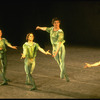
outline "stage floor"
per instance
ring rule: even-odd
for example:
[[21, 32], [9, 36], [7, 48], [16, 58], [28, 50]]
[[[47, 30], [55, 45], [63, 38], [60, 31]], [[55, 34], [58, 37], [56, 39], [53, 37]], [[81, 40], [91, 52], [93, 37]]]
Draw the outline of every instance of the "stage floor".
[[[33, 73], [33, 75], [37, 88], [38, 89], [34, 91], [30, 91], [28, 90], [32, 87], [28, 85], [25, 85], [25, 79], [26, 77], [24, 69], [24, 60], [22, 60], [20, 59], [22, 51], [22, 47], [18, 47], [18, 50], [15, 50], [8, 48], [7, 55], [8, 62], [7, 67], [7, 72], [6, 74], [7, 78], [11, 80], [12, 81], [7, 84], [9, 85], [1, 86], [0, 87], [0, 98], [4, 99], [5, 98], [18, 98], [16, 99], [28, 98], [32, 99], [39, 98], [39, 99], [48, 98], [52, 99], [54, 98], [59, 99], [63, 98], [70, 99], [76, 99], [100, 98], [100, 66], [84, 69], [85, 62], [92, 63], [99, 61], [100, 61], [100, 48], [94, 48], [74, 46], [69, 46], [71, 47], [66, 47], [66, 61], [65, 59], [66, 67], [66, 71], [69, 77], [70, 81], [71, 82], [66, 82], [65, 79], [60, 79], [59, 74], [60, 76], [60, 70], [58, 65], [54, 59], [50, 56], [49, 55], [45, 55], [38, 51], [36, 59], [36, 64], [35, 69]], [[51, 46], [48, 46], [44, 48], [45, 50], [52, 49]], [[0, 78], [0, 82], [2, 82], [1, 76]]]

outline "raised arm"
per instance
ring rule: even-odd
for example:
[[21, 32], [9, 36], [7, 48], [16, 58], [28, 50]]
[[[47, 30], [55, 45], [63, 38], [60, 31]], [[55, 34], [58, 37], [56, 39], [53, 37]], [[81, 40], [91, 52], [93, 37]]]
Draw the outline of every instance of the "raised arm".
[[42, 27], [38, 26], [37, 25], [36, 30], [41, 30], [46, 31], [47, 27]]

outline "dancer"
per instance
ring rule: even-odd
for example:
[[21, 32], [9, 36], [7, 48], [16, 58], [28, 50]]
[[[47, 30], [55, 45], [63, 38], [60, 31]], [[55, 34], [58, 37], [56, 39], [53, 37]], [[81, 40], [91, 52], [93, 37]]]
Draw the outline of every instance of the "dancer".
[[53, 50], [52, 51], [53, 56], [54, 58], [57, 62], [60, 68], [60, 72], [61, 70], [60, 74], [60, 78], [63, 79], [65, 77], [67, 82], [69, 82], [69, 79], [66, 73], [65, 64], [65, 60], [64, 62], [65, 58], [65, 48], [64, 44], [65, 42], [64, 37], [64, 33], [62, 29], [60, 29], [60, 23], [61, 23], [59, 19], [57, 18], [53, 18], [52, 21], [53, 26], [51, 27], [42, 27], [38, 26], [37, 25], [36, 30], [42, 30], [47, 32], [50, 33], [50, 38]]
[[91, 67], [95, 67], [100, 66], [100, 60], [99, 62], [93, 63], [94, 64], [84, 63], [87, 64], [83, 67], [86, 68]]
[[33, 33], [28, 33], [26, 37], [26, 40], [28, 40], [28, 42], [25, 42], [23, 45], [23, 55], [22, 53], [21, 59], [24, 58], [25, 58], [24, 63], [25, 65], [24, 66], [26, 74], [26, 85], [32, 85], [32, 88], [30, 89], [31, 91], [36, 89], [35, 81], [34, 80], [32, 76], [32, 73], [35, 67], [35, 58], [37, 54], [37, 50], [38, 50], [43, 53], [47, 55], [51, 55], [51, 52], [50, 54], [49, 50], [45, 52], [44, 49], [41, 48], [38, 43], [33, 42], [34, 38], [34, 37]]
[[1, 28], [0, 30], [0, 68], [1, 66], [0, 70], [0, 74], [2, 77], [3, 81], [4, 82], [0, 84], [1, 85], [7, 85], [8, 83], [9, 82], [6, 82], [10, 80], [6, 79], [5, 75], [6, 73], [7, 59], [6, 54], [7, 48], [6, 50], [6, 45], [11, 48], [13, 49], [17, 49], [17, 47], [16, 46], [12, 46], [5, 38], [2, 38], [2, 33], [3, 35]]

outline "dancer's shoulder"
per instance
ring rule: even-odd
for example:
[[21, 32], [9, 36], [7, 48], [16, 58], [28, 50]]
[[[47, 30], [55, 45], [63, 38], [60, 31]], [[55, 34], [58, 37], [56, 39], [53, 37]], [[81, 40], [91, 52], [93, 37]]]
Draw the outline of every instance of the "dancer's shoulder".
[[6, 38], [2, 38], [2, 40], [6, 40]]
[[34, 45], [38, 46], [39, 44], [35, 42], [33, 42], [33, 46]]
[[25, 46], [29, 45], [28, 44], [28, 42], [26, 42], [22, 45]]
[[63, 30], [61, 29], [59, 29], [58, 32], [63, 32]]

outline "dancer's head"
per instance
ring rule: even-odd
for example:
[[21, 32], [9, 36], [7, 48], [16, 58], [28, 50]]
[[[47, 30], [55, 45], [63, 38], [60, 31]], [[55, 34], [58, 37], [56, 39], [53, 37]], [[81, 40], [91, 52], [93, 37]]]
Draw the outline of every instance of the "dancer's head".
[[0, 28], [0, 37], [2, 37], [2, 30]]
[[60, 27], [60, 23], [61, 23], [60, 19], [59, 19], [56, 17], [52, 19], [52, 23], [54, 26], [55, 27]]
[[33, 33], [28, 33], [26, 37], [26, 40], [29, 41], [33, 41], [34, 40], [34, 36]]

